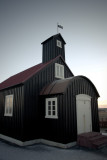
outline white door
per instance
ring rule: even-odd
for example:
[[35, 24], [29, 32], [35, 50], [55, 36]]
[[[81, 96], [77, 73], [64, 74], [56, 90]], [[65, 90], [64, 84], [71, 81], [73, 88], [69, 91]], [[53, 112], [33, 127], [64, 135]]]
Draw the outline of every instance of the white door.
[[87, 95], [83, 94], [80, 94], [76, 96], [76, 101], [77, 117], [77, 133], [79, 134], [87, 132], [91, 132], [92, 130], [92, 123], [91, 108], [91, 97]]

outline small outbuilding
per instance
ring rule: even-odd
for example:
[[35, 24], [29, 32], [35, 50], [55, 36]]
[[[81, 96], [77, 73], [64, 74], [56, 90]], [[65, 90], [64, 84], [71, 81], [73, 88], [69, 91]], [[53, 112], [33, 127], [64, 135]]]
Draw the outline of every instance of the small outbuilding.
[[42, 63], [39, 64], [17, 74], [9, 78], [0, 84], [0, 138], [1, 138], [14, 143], [22, 146], [40, 142], [52, 145], [63, 147], [68, 147], [77, 141], [77, 135], [81, 133], [88, 132], [99, 132], [98, 102], [97, 101], [99, 94], [93, 83], [85, 76], [75, 76], [67, 65], [65, 61], [65, 42], [60, 33], [49, 38], [42, 43], [43, 47], [42, 59]]

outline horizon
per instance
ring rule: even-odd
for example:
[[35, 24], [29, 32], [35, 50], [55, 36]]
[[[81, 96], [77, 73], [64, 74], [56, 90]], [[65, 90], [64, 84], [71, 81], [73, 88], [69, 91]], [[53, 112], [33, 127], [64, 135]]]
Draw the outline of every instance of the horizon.
[[98, 105], [98, 108], [107, 108], [107, 104], [105, 105]]

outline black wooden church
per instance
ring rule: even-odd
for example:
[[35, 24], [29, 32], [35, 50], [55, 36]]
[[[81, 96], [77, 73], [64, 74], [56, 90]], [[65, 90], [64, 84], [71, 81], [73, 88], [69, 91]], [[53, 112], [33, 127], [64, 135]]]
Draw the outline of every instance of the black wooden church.
[[77, 135], [81, 133], [94, 131], [99, 133], [99, 128], [98, 105], [97, 101], [99, 94], [93, 83], [85, 76], [74, 76], [74, 75], [67, 65], [65, 61], [65, 42], [63, 38], [60, 33], [59, 34], [52, 36], [46, 40], [42, 44], [43, 48], [42, 63], [36, 65], [9, 78], [0, 84], [0, 138], [1, 138], [21, 146], [40, 142], [52, 145], [63, 147], [68, 147], [75, 143], [77, 139]]

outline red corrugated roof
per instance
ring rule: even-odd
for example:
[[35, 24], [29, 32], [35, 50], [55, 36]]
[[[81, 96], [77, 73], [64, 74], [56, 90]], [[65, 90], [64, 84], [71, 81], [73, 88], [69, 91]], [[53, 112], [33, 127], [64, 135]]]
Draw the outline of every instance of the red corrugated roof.
[[45, 63], [41, 63], [32, 67], [17, 74], [13, 76], [12, 76], [6, 80], [1, 83], [0, 84], [0, 90], [10, 87], [15, 86], [13, 85], [17, 85], [23, 83], [31, 77], [42, 69], [49, 64], [58, 58], [62, 56], [59, 56], [55, 58], [56, 59], [50, 60], [51, 61]]
[[[61, 58], [62, 60], [68, 68], [69, 68], [65, 62], [60, 54], [59, 56], [58, 56], [55, 58], [45, 63], [41, 63], [32, 67], [17, 74], [13, 76], [12, 76], [6, 80], [1, 83], [0, 84], [0, 90], [5, 89], [9, 87], [11, 87], [22, 83], [22, 84], [31, 77], [35, 74], [41, 70], [49, 64], [55, 61], [59, 58]], [[71, 71], [70, 72], [73, 74]]]
[[71, 78], [60, 79], [62, 80], [57, 80], [53, 82], [45, 87], [44, 87], [40, 93], [40, 95], [50, 95], [55, 94], [64, 93], [68, 85], [71, 81], [73, 78], [74, 77], [69, 77]]
[[75, 76], [59, 80], [57, 80], [53, 82], [46, 86], [41, 90], [40, 95], [48, 95], [63, 94], [65, 92], [70, 83], [72, 83], [74, 80], [77, 84], [79, 82], [80, 78], [83, 79], [84, 79], [90, 83], [94, 89], [98, 97], [100, 97], [100, 96], [95, 86], [94, 85], [87, 77], [81, 75], [79, 76]]

